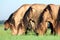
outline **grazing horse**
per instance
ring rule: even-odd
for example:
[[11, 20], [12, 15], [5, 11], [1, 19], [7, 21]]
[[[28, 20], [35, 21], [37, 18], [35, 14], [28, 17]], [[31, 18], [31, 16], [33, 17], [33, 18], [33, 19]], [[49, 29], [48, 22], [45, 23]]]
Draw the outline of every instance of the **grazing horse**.
[[53, 19], [48, 22], [50, 22], [52, 26], [51, 27], [51, 34], [59, 34], [59, 12], [60, 14], [59, 10], [60, 12], [59, 5], [52, 5], [54, 4], [50, 5], [52, 4], [48, 5], [50, 6], [51, 11], [49, 10], [52, 18]]
[[39, 16], [37, 23], [37, 25], [35, 29], [35, 32], [40, 35], [44, 35], [46, 33], [47, 29], [47, 25], [48, 21], [52, 20], [51, 19], [51, 15], [49, 9], [50, 11], [50, 9], [49, 5], [47, 5], [44, 10], [43, 10]]
[[[59, 6], [52, 4], [51, 4], [47, 5], [47, 6], [43, 11], [41, 14], [41, 16], [39, 17], [37, 26], [36, 31], [37, 32], [40, 34], [41, 32], [41, 34], [45, 34], [45, 31], [46, 33], [48, 26], [47, 28], [47, 23], [50, 23], [51, 30], [51, 34], [56, 34], [57, 32], [56, 31], [58, 27], [57, 28], [56, 22], [58, 21], [56, 21], [59, 8]], [[39, 28], [39, 26], [40, 26], [40, 27]]]
[[24, 26], [23, 23], [23, 21], [22, 20], [25, 13], [29, 8], [30, 6], [30, 4], [25, 4], [23, 5], [19, 8], [13, 13], [12, 13], [8, 19], [4, 22], [5, 27], [4, 28], [6, 31], [9, 27], [10, 28], [13, 35], [15, 35], [19, 34], [20, 35], [25, 33], [25, 27], [21, 27]]
[[32, 4], [30, 8], [28, 9], [30, 10], [27, 10], [23, 18], [24, 25], [28, 28], [25, 29], [30, 30], [32, 29], [36, 34], [35, 30], [37, 23], [39, 17], [41, 13], [44, 9], [46, 6], [47, 5], [41, 4]]

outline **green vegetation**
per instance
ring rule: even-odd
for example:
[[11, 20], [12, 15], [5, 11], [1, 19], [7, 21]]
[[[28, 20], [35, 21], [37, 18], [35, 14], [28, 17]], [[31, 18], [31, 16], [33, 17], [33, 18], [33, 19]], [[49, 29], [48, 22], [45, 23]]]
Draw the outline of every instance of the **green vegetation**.
[[30, 32], [26, 35], [12, 35], [10, 31], [11, 30], [4, 31], [4, 26], [2, 25], [0, 25], [0, 40], [60, 40], [60, 36], [57, 35], [53, 36], [55, 35], [50, 35], [50, 30], [48, 30], [48, 32], [43, 36], [37, 36], [32, 32]]

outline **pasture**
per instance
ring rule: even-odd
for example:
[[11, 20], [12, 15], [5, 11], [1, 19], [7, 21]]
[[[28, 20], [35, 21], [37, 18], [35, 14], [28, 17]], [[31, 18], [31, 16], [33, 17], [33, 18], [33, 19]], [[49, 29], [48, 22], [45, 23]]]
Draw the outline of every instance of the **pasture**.
[[4, 24], [0, 25], [0, 40], [60, 40], [60, 36], [56, 35], [55, 36], [50, 34], [50, 30], [48, 30], [46, 34], [43, 36], [37, 36], [32, 32], [30, 32], [26, 35], [12, 35], [10, 30], [4, 31], [4, 25], [2, 25]]

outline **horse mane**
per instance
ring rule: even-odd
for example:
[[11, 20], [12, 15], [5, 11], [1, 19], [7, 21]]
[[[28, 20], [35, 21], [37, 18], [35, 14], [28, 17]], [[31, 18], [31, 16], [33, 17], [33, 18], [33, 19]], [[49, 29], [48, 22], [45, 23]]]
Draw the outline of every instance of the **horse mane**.
[[23, 19], [24, 22], [27, 18], [28, 15], [29, 17], [30, 11], [32, 8], [30, 6], [29, 8], [25, 13]]
[[8, 19], [4, 22], [4, 24], [11, 21], [13, 14], [11, 14]]
[[27, 11], [25, 13], [23, 18], [23, 22], [26, 27], [30, 26], [29, 22], [27, 18], [29, 16], [30, 12], [32, 9], [30, 6]]
[[60, 6], [59, 8], [57, 17], [57, 21], [60, 21]]
[[53, 19], [52, 12], [51, 6], [49, 5], [47, 5], [47, 6], [42, 12], [39, 17], [38, 22], [38, 24], [42, 22], [44, 20], [43, 17], [44, 14], [47, 8], [49, 10], [49, 14], [50, 14], [52, 19]]
[[57, 21], [57, 26], [60, 25], [60, 6], [58, 12], [58, 13], [56, 21]]
[[13, 15], [13, 13], [9, 16], [8, 20], [11, 20]]

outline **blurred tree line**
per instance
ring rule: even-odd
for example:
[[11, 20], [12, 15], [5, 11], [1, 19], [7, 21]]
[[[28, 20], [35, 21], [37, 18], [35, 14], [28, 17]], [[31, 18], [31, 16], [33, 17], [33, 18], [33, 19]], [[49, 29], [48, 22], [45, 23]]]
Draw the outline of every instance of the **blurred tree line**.
[[4, 24], [5, 20], [0, 20], [0, 24]]

